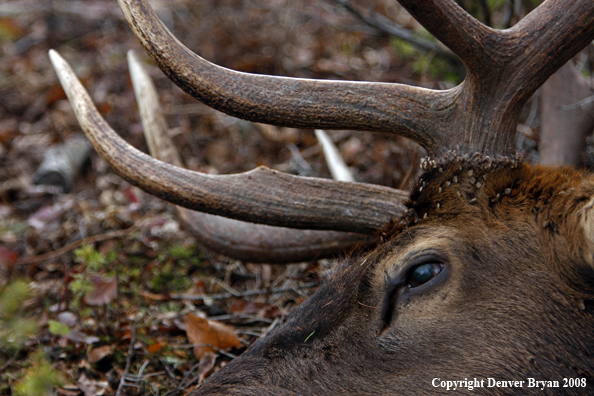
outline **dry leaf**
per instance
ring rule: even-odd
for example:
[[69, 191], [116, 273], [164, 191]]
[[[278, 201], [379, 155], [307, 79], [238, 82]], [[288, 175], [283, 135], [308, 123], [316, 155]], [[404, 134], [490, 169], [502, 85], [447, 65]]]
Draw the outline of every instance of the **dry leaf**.
[[56, 388], [55, 390], [57, 394], [67, 396], [78, 396], [80, 392], [76, 391], [72, 391], [67, 389], [61, 388]]
[[82, 342], [87, 344], [91, 344], [99, 342], [100, 340], [98, 337], [94, 336], [88, 336], [81, 332], [77, 330], [71, 330], [66, 336], [65, 338], [73, 342]]
[[209, 352], [205, 352], [200, 359], [199, 366], [197, 370], [197, 374], [199, 377], [199, 384], [203, 381], [207, 373], [211, 371], [215, 364], [216, 360], [216, 354]]
[[96, 348], [92, 349], [88, 354], [88, 359], [90, 363], [96, 363], [103, 359], [104, 358], [112, 354], [112, 349], [110, 345], [106, 345]]
[[84, 372], [80, 377], [77, 382], [78, 387], [84, 394], [84, 396], [99, 396], [104, 395], [110, 384], [106, 381], [99, 381], [87, 378]]
[[66, 210], [70, 209], [70, 205], [66, 205], [58, 203], [44, 206], [38, 210], [38, 211], [28, 218], [28, 224], [32, 227], [36, 229], [42, 229], [46, 224], [63, 216]]
[[95, 306], [102, 305], [106, 304], [114, 300], [117, 296], [117, 277], [115, 276], [105, 279], [96, 275], [91, 277], [90, 281], [94, 284], [94, 288], [84, 299], [86, 304]]
[[3, 246], [0, 246], [0, 270], [2, 266], [3, 267], [9, 270], [13, 268], [14, 264], [18, 259], [18, 254], [15, 252]]
[[163, 294], [158, 294], [146, 291], [141, 291], [141, 295], [148, 300], [153, 301], [161, 301], [170, 300], [170, 296]]
[[253, 302], [245, 300], [237, 300], [230, 308], [234, 314], [246, 314], [246, 315], [258, 313], [264, 306], [264, 304], [260, 303]]
[[205, 295], [206, 291], [204, 285], [204, 281], [200, 280], [196, 282], [195, 282], [193, 286], [190, 289], [186, 290], [184, 294], [193, 295]]
[[58, 314], [58, 321], [70, 327], [71, 327], [75, 326], [77, 322], [77, 318], [75, 314], [71, 312], [67, 311], [64, 311]]
[[147, 347], [149, 353], [153, 354], [157, 352], [163, 348], [165, 346], [160, 342], [156, 342], [156, 343], [149, 345], [148, 348]]
[[191, 343], [201, 345], [194, 347], [194, 354], [197, 359], [201, 359], [204, 354], [208, 352], [216, 352], [212, 347], [202, 345], [210, 345], [217, 349], [224, 349], [241, 346], [241, 343], [237, 337], [232, 327], [218, 322], [202, 318], [192, 314], [187, 314], [184, 318], [187, 336]]
[[237, 300], [230, 308], [234, 314], [255, 315], [265, 318], [272, 318], [284, 315], [286, 315], [286, 312], [273, 305], [265, 305], [261, 303], [252, 302], [244, 300]]

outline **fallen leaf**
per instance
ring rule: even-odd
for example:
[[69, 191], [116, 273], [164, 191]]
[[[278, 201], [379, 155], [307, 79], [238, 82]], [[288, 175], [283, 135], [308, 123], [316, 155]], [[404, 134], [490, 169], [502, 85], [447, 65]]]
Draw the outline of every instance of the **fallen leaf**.
[[163, 294], [158, 294], [146, 291], [141, 291], [141, 295], [148, 300], [155, 301], [161, 301], [170, 300], [170, 296]]
[[87, 378], [84, 372], [79, 378], [77, 382], [78, 387], [84, 394], [84, 396], [101, 396], [105, 394], [105, 392], [109, 387], [109, 383], [106, 381], [99, 381]]
[[23, 28], [20, 25], [15, 18], [2, 17], [0, 20], [0, 32], [2, 32], [3, 39], [11, 41], [15, 41], [22, 36], [23, 36], [24, 32]]
[[65, 336], [70, 332], [70, 328], [65, 324], [57, 321], [51, 320], [50, 319], [48, 323], [49, 325], [49, 330], [52, 334], [56, 335]]
[[108, 356], [112, 354], [112, 348], [110, 345], [107, 345], [92, 349], [88, 354], [88, 359], [90, 363], [96, 363]]
[[69, 396], [78, 396], [79, 394], [79, 392], [77, 391], [73, 391], [61, 388], [56, 388], [56, 393], [60, 395]]
[[3, 267], [9, 270], [11, 270], [18, 259], [18, 254], [12, 250], [7, 248], [3, 246], [0, 246], [0, 267]]
[[83, 343], [90, 344], [96, 343], [100, 341], [98, 337], [94, 336], [88, 336], [85, 334], [77, 330], [71, 330], [66, 336], [65, 338], [73, 342], [79, 342]]
[[147, 347], [149, 353], [153, 354], [157, 352], [162, 349], [164, 345], [160, 342], [156, 342], [156, 343], [149, 345], [148, 348]]
[[29, 225], [35, 229], [39, 229], [43, 228], [46, 224], [63, 216], [63, 215], [68, 208], [63, 205], [57, 204], [44, 206], [31, 216], [27, 220]]
[[263, 308], [259, 313], [261, 317], [270, 319], [289, 314], [286, 311], [279, 308], [273, 305], [268, 305]]
[[90, 276], [90, 280], [94, 286], [93, 290], [87, 295], [83, 298], [86, 304], [95, 306], [102, 305], [106, 304], [114, 300], [117, 296], [117, 277], [115, 276], [105, 279], [98, 275]]
[[229, 326], [216, 321], [205, 319], [192, 314], [187, 314], [184, 318], [186, 326], [186, 333], [189, 340], [192, 344], [198, 344], [193, 351], [196, 358], [201, 359], [204, 354], [208, 352], [217, 352], [211, 346], [217, 349], [223, 350], [228, 348], [241, 346], [241, 343], [237, 337], [233, 328]]
[[61, 85], [60, 84], [56, 84], [54, 85], [49, 87], [46, 92], [45, 95], [47, 102], [48, 106], [50, 106], [57, 102], [61, 100], [66, 99], [66, 95]]
[[68, 326], [72, 327], [76, 325], [77, 318], [75, 314], [71, 312], [67, 311], [64, 311], [58, 314], [58, 321]]
[[286, 312], [273, 305], [265, 305], [261, 303], [252, 302], [244, 300], [237, 300], [230, 308], [234, 314], [255, 315], [265, 318], [273, 318], [279, 316], [286, 315]]
[[206, 294], [206, 290], [204, 286], [204, 282], [202, 280], [198, 280], [200, 281], [195, 282], [193, 286], [184, 293], [184, 294], [193, 295], [204, 295]]
[[201, 383], [209, 372], [211, 371], [215, 364], [216, 360], [216, 354], [209, 352], [205, 352], [200, 359], [199, 366], [197, 370], [197, 374], [199, 377], [199, 383]]
[[243, 300], [237, 300], [230, 308], [234, 314], [254, 314], [259, 312], [264, 306], [264, 304]]
[[138, 194], [139, 190], [132, 186], [128, 185], [124, 190], [125, 195], [131, 203], [139, 203], [140, 201]]

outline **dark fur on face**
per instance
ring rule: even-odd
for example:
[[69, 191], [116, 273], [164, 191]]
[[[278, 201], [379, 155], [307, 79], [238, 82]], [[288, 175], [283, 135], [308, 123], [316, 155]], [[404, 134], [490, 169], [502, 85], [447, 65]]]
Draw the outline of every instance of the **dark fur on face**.
[[[561, 381], [565, 378], [586, 378], [587, 388], [550, 388], [545, 391], [535, 388], [492, 388], [458, 389], [456, 394], [545, 394], [582, 395], [594, 393], [594, 181], [589, 174], [569, 168], [532, 167], [510, 159], [491, 160], [484, 157], [460, 158], [451, 155], [445, 162], [425, 162], [425, 172], [412, 192], [407, 213], [383, 230], [384, 242], [371, 252], [362, 252], [344, 261], [326, 275], [324, 283], [310, 299], [301, 305], [285, 324], [257, 342], [241, 356], [212, 377], [194, 394], [259, 395], [422, 395], [448, 393], [445, 389], [432, 386], [434, 377], [443, 380], [486, 379], [526, 381], [530, 378]], [[411, 280], [420, 264], [436, 269], [436, 275], [421, 286]]]

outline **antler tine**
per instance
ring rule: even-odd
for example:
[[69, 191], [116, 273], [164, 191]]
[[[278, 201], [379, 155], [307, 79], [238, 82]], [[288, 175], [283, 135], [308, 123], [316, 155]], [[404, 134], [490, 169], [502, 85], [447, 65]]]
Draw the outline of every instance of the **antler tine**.
[[398, 0], [402, 5], [429, 31], [462, 59], [467, 69], [467, 75], [456, 96], [452, 96], [451, 106], [455, 107], [453, 116], [448, 121], [444, 133], [448, 142], [454, 142], [454, 147], [463, 153], [480, 152], [492, 155], [509, 155], [513, 153], [517, 125], [522, 108], [537, 88], [568, 60], [594, 39], [594, 5], [593, 1], [551, 0], [545, 2], [511, 29], [497, 30], [487, 27], [468, 14], [452, 0]]
[[[375, 238], [367, 235], [334, 231], [301, 230], [250, 223], [198, 212], [177, 206], [175, 206], [178, 219], [184, 224], [186, 229], [196, 238], [197, 242], [209, 249], [233, 258], [254, 262], [279, 263], [303, 261], [318, 258], [334, 256], [361, 242], [373, 242]], [[151, 155], [157, 159], [181, 167], [181, 160], [167, 132], [167, 126], [160, 107], [156, 91], [152, 82], [134, 51], [130, 50], [128, 56], [130, 74], [138, 103], [145, 136]]]
[[[508, 46], [511, 53], [518, 57], [511, 59], [508, 66], [509, 74], [515, 87], [510, 87], [510, 91], [517, 92], [517, 101], [522, 104], [552, 75], [587, 45], [594, 40], [594, 1], [582, 1], [565, 0], [561, 1], [546, 1], [511, 28], [501, 32], [507, 39]], [[523, 43], [517, 39], [523, 39]]]
[[252, 121], [292, 127], [319, 129], [349, 129], [397, 133], [418, 142], [430, 152], [440, 151], [444, 143], [434, 126], [438, 119], [433, 111], [445, 99], [441, 92], [398, 84], [303, 79], [241, 73], [215, 65], [198, 56], [178, 41], [159, 19], [146, 0], [118, 0], [121, 8], [133, 31], [160, 68], [183, 90], [209, 106], [234, 116]]
[[474, 18], [452, 0], [398, 0], [401, 5], [426, 29], [460, 58], [466, 66], [469, 72], [475, 71], [480, 72], [487, 63], [480, 55], [481, 48], [477, 48], [477, 44], [488, 42], [495, 31]]
[[236, 175], [210, 175], [190, 171], [158, 161], [131, 146], [118, 136], [99, 114], [90, 97], [70, 67], [56, 51], [50, 50], [50, 58], [71, 103], [78, 119], [90, 142], [116, 173], [131, 183], [158, 197], [186, 208], [250, 222], [279, 226], [289, 225], [293, 228], [334, 230], [373, 234], [393, 217], [404, 211], [403, 201], [408, 197], [406, 193], [386, 187], [313, 178], [302, 178], [260, 167], [252, 171]]
[[[552, 74], [588, 43], [592, 41], [592, 31], [594, 27], [594, 9], [589, 2], [568, 0], [546, 1], [511, 28], [506, 30], [496, 30], [484, 25], [470, 15], [452, 0], [398, 0], [402, 5], [435, 37], [462, 59], [471, 74], [478, 75], [482, 78], [489, 78], [495, 70], [504, 68], [514, 72], [514, 79], [518, 81], [534, 80], [533, 75], [539, 77], [532, 84], [538, 87]], [[523, 95], [530, 97], [536, 88]], [[523, 63], [529, 63], [529, 68], [522, 68]]]

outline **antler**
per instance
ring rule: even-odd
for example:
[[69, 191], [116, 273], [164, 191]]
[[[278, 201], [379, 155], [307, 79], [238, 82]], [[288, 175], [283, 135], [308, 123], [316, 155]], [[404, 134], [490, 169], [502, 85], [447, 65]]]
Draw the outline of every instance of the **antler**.
[[[426, 148], [431, 155], [440, 156], [453, 149], [461, 154], [478, 153], [492, 156], [513, 154], [517, 122], [523, 104], [546, 79], [594, 38], [594, 1], [548, 0], [511, 29], [499, 31], [486, 27], [467, 14], [451, 0], [400, 0], [403, 5], [431, 32], [462, 59], [467, 68], [467, 77], [463, 83], [451, 90], [437, 91], [397, 84], [312, 80], [245, 74], [222, 68], [206, 61], [182, 45], [161, 22], [145, 0], [118, 0], [132, 29], [158, 65], [178, 86], [211, 107], [248, 120], [287, 126], [332, 129], [357, 129], [395, 133], [412, 139]], [[275, 226], [372, 233], [402, 211], [403, 192], [382, 187], [291, 176], [261, 167], [241, 175], [213, 176], [188, 171], [155, 160], [137, 151], [120, 139], [97, 113], [88, 96], [69, 68], [55, 52], [52, 59], [82, 125], [95, 148], [122, 177], [152, 194], [184, 207], [235, 219]]]
[[[304, 261], [316, 257], [320, 258], [334, 256], [361, 242], [374, 242], [376, 238], [367, 235], [352, 233], [332, 231], [301, 230], [250, 223], [194, 211], [175, 205], [177, 217], [198, 242], [209, 249], [228, 256], [247, 261], [273, 263]], [[134, 51], [128, 51], [129, 70], [139, 107], [144, 133], [151, 155], [157, 159], [178, 166], [182, 166], [181, 159], [168, 133], [166, 123], [161, 111], [155, 87]]]
[[441, 92], [398, 84], [302, 79], [249, 74], [230, 70], [213, 64], [196, 55], [176, 39], [154, 12], [146, 0], [117, 0], [132, 30], [161, 69], [183, 90], [209, 106], [234, 116], [252, 121], [299, 128], [326, 129], [350, 129], [396, 133], [413, 139], [432, 151], [438, 150], [442, 143], [435, 127], [438, 121], [432, 110], [435, 103], [443, 100]]
[[198, 211], [256, 223], [295, 228], [344, 231], [373, 234], [393, 217], [402, 212], [407, 194], [401, 191], [381, 186], [349, 182], [340, 182], [326, 179], [298, 177], [261, 167], [245, 173], [236, 175], [210, 175], [187, 170], [156, 160], [134, 148], [118, 136], [99, 114], [90, 97], [70, 67], [56, 51], [50, 50], [50, 58], [72, 105], [79, 122], [90, 142], [116, 173], [126, 180], [158, 197], [177, 205]]
[[517, 121], [523, 105], [537, 88], [563, 64], [594, 38], [594, 5], [589, 1], [560, 0], [546, 2], [511, 29], [499, 31], [487, 27], [469, 15], [451, 0], [399, 0], [416, 19], [463, 60], [468, 70], [466, 81], [452, 90], [436, 91], [394, 84], [299, 79], [253, 75], [232, 71], [207, 62], [182, 45], [161, 22], [145, 0], [118, 0], [131, 27], [140, 41], [159, 66], [176, 84], [199, 100], [216, 109], [241, 118], [283, 126], [334, 129], [354, 129], [395, 133], [410, 138], [426, 148], [431, 155], [439, 156], [452, 149], [462, 153], [479, 152], [488, 155], [513, 155]]

